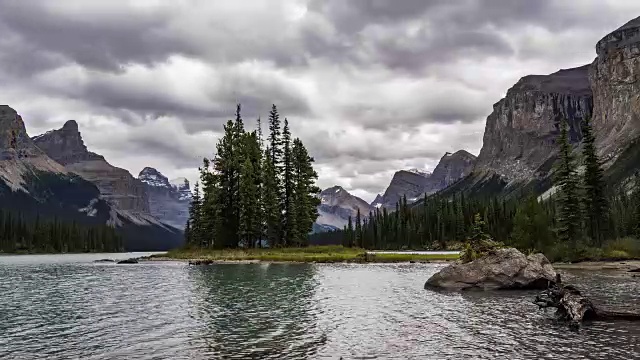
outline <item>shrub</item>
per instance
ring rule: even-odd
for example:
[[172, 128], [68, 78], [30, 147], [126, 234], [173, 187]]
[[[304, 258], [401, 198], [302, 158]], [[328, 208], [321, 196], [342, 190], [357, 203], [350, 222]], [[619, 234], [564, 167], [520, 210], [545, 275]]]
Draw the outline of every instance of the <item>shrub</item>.
[[485, 224], [479, 214], [476, 214], [473, 222], [470, 239], [468, 238], [460, 255], [460, 260], [464, 263], [470, 262], [484, 256], [494, 250], [502, 247], [502, 244], [493, 240], [484, 230]]

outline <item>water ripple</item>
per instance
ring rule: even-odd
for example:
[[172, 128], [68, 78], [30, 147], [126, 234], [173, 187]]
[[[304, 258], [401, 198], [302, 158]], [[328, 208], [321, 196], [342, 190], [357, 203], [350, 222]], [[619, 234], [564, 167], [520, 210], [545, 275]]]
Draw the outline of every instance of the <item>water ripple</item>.
[[[335, 265], [257, 264], [190, 267], [180, 263], [150, 263], [123, 266], [92, 263], [96, 256], [73, 255], [52, 257], [40, 256], [0, 257], [0, 359], [338, 359], [495, 359], [560, 358], [585, 359], [640, 359], [640, 325], [632, 323], [595, 323], [576, 332], [567, 331], [566, 326], [554, 323], [550, 312], [539, 311], [530, 302], [532, 292], [482, 294], [478, 293], [442, 293], [423, 290], [424, 281], [442, 265]], [[588, 273], [575, 273], [566, 280], [582, 286], [599, 301], [621, 306], [638, 303], [640, 286], [636, 279]]]

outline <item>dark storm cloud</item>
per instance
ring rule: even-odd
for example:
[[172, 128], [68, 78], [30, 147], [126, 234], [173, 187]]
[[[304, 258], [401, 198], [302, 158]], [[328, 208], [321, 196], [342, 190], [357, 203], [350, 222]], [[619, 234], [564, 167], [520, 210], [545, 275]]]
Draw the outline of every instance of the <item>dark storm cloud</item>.
[[111, 71], [120, 71], [125, 64], [132, 63], [151, 64], [165, 60], [169, 54], [178, 52], [190, 53], [188, 46], [162, 31], [171, 14], [165, 11], [157, 11], [129, 13], [124, 8], [118, 13], [99, 13], [88, 9], [84, 14], [79, 3], [76, 11], [67, 14], [56, 10], [57, 3], [43, 0], [23, 1], [4, 0], [0, 4], [0, 22], [8, 29], [19, 35], [24, 42], [40, 49], [64, 55], [68, 61], [73, 61], [87, 67]]
[[[591, 61], [596, 40], [640, 13], [640, 5], [622, 1], [504, 0], [303, 0], [219, 2], [196, 0], [178, 2], [49, 0], [0, 0], [0, 103], [12, 101], [29, 108], [25, 112], [38, 115], [32, 122], [39, 129], [69, 113], [77, 119], [100, 119], [102, 128], [123, 129], [122, 138], [98, 144], [105, 155], [137, 169], [147, 165], [127, 162], [135, 154], [161, 157], [176, 168], [199, 166], [200, 154], [214, 148], [213, 143], [199, 136], [205, 131], [219, 132], [224, 121], [233, 117], [235, 103], [242, 103], [245, 122], [251, 125], [258, 115], [265, 119], [272, 102], [291, 120], [294, 135], [300, 136], [329, 176], [351, 180], [351, 186], [366, 192], [379, 192], [394, 169], [411, 164], [435, 164], [444, 152], [464, 148], [477, 150], [482, 138], [483, 122], [492, 106], [519, 77], [532, 72], [547, 72]], [[127, 138], [123, 131], [136, 132]]]

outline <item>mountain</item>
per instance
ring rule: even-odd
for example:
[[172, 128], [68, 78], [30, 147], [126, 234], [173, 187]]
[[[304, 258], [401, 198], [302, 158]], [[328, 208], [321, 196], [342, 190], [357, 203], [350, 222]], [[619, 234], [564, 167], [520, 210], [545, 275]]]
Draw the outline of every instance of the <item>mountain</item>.
[[472, 172], [477, 159], [476, 156], [464, 150], [460, 150], [453, 153], [447, 152], [440, 160], [429, 179], [426, 191], [427, 194], [431, 194], [439, 191], [451, 185]]
[[369, 204], [360, 198], [353, 195], [339, 186], [335, 186], [324, 190], [320, 193], [321, 204], [317, 207], [319, 215], [314, 226], [314, 231], [319, 232], [323, 230], [340, 229], [347, 225], [349, 217], [355, 219], [359, 208], [362, 217], [366, 216], [374, 209]]
[[383, 195], [378, 195], [370, 205], [374, 207], [384, 206], [389, 209], [395, 209], [396, 204], [406, 195], [408, 204], [414, 202], [427, 195], [435, 193], [454, 183], [465, 176], [471, 173], [476, 160], [475, 156], [464, 150], [460, 150], [452, 154], [447, 152], [440, 160], [433, 172], [431, 173], [414, 169], [410, 170], [402, 170], [395, 173], [390, 184]]
[[[88, 151], [79, 132], [77, 123], [72, 120], [65, 123], [63, 127], [32, 138], [28, 137], [22, 120], [12, 108], [4, 107], [0, 122], [10, 140], [2, 143], [3, 157], [7, 159], [3, 164], [4, 172], [11, 175], [3, 177], [6, 186], [13, 191], [8, 198], [19, 198], [24, 200], [26, 205], [8, 202], [5, 207], [12, 210], [43, 215], [49, 217], [65, 218], [83, 223], [94, 224], [107, 224], [115, 227], [123, 237], [127, 250], [162, 250], [179, 246], [182, 240], [182, 233], [177, 229], [161, 222], [149, 213], [149, 203], [145, 186], [127, 171], [110, 165], [102, 156]], [[11, 161], [11, 156], [17, 152], [19, 161]]]
[[33, 138], [34, 143], [55, 161], [65, 166], [66, 170], [77, 174], [98, 186], [104, 199], [114, 204], [121, 210], [144, 213], [150, 213], [148, 195], [144, 185], [130, 174], [127, 170], [113, 166], [106, 161], [104, 157], [87, 150], [79, 131], [77, 122], [73, 120], [68, 120], [61, 129], [51, 131]]
[[372, 201], [370, 205], [375, 208], [379, 208], [384, 205], [384, 199], [382, 195], [381, 194], [377, 194], [376, 198]]
[[138, 174], [138, 179], [145, 185], [149, 200], [149, 205], [151, 214], [163, 222], [180, 229], [183, 229], [188, 218], [189, 207], [191, 200], [191, 194], [189, 182], [184, 178], [171, 181], [156, 169], [150, 167], [146, 167]]
[[549, 75], [532, 75], [521, 78], [493, 108], [493, 112], [487, 118], [482, 147], [474, 171], [495, 173], [508, 182], [528, 181], [533, 178], [547, 175], [557, 154], [555, 143], [559, 133], [559, 122], [564, 119], [568, 121], [570, 140], [574, 144], [581, 140], [581, 124], [585, 118], [592, 116], [593, 100], [588, 75], [588, 65], [577, 68], [562, 70]]
[[640, 75], [640, 16], [602, 38], [596, 45], [597, 58], [589, 65], [561, 70], [549, 75], [529, 75], [520, 79], [494, 107], [487, 119], [482, 147], [472, 174], [448, 189], [449, 192], [465, 191], [507, 195], [532, 191], [541, 194], [551, 188], [553, 165], [557, 157], [557, 140], [560, 120], [566, 119], [569, 125], [570, 142], [578, 149], [582, 137], [581, 126], [584, 119], [591, 118], [598, 152], [605, 165], [605, 180], [613, 186], [627, 182], [637, 171], [640, 160], [640, 85], [636, 80]]
[[412, 171], [400, 170], [395, 173], [389, 185], [382, 196], [381, 202], [382, 206], [391, 209], [395, 209], [396, 204], [406, 195], [408, 202], [413, 202], [423, 197], [426, 189], [428, 185], [431, 174], [425, 173], [417, 173]]

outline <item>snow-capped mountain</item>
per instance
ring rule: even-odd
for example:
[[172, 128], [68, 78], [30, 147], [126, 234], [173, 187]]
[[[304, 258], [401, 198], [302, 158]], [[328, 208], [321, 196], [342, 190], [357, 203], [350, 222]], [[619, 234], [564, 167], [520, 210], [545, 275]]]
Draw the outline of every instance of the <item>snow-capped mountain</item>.
[[188, 211], [191, 199], [191, 192], [189, 182], [183, 178], [175, 179], [171, 181], [159, 171], [150, 167], [145, 167], [139, 174], [138, 179], [147, 187], [147, 191], [149, 195], [149, 203], [151, 214], [157, 217], [162, 221], [178, 228], [183, 229], [188, 218]]
[[188, 180], [187, 179], [183, 177], [178, 177], [180, 178], [173, 179], [169, 181], [172, 186], [176, 189], [179, 194], [179, 199], [182, 200], [187, 201], [191, 201], [192, 195], [190, 188], [190, 184]]
[[318, 211], [319, 215], [316, 221], [318, 225], [332, 227], [342, 229], [345, 225], [346, 227], [349, 217], [355, 218], [359, 209], [362, 217], [368, 216], [369, 212], [374, 209], [366, 202], [360, 198], [353, 195], [339, 186], [335, 186], [324, 190], [319, 194], [321, 203], [318, 207]]

